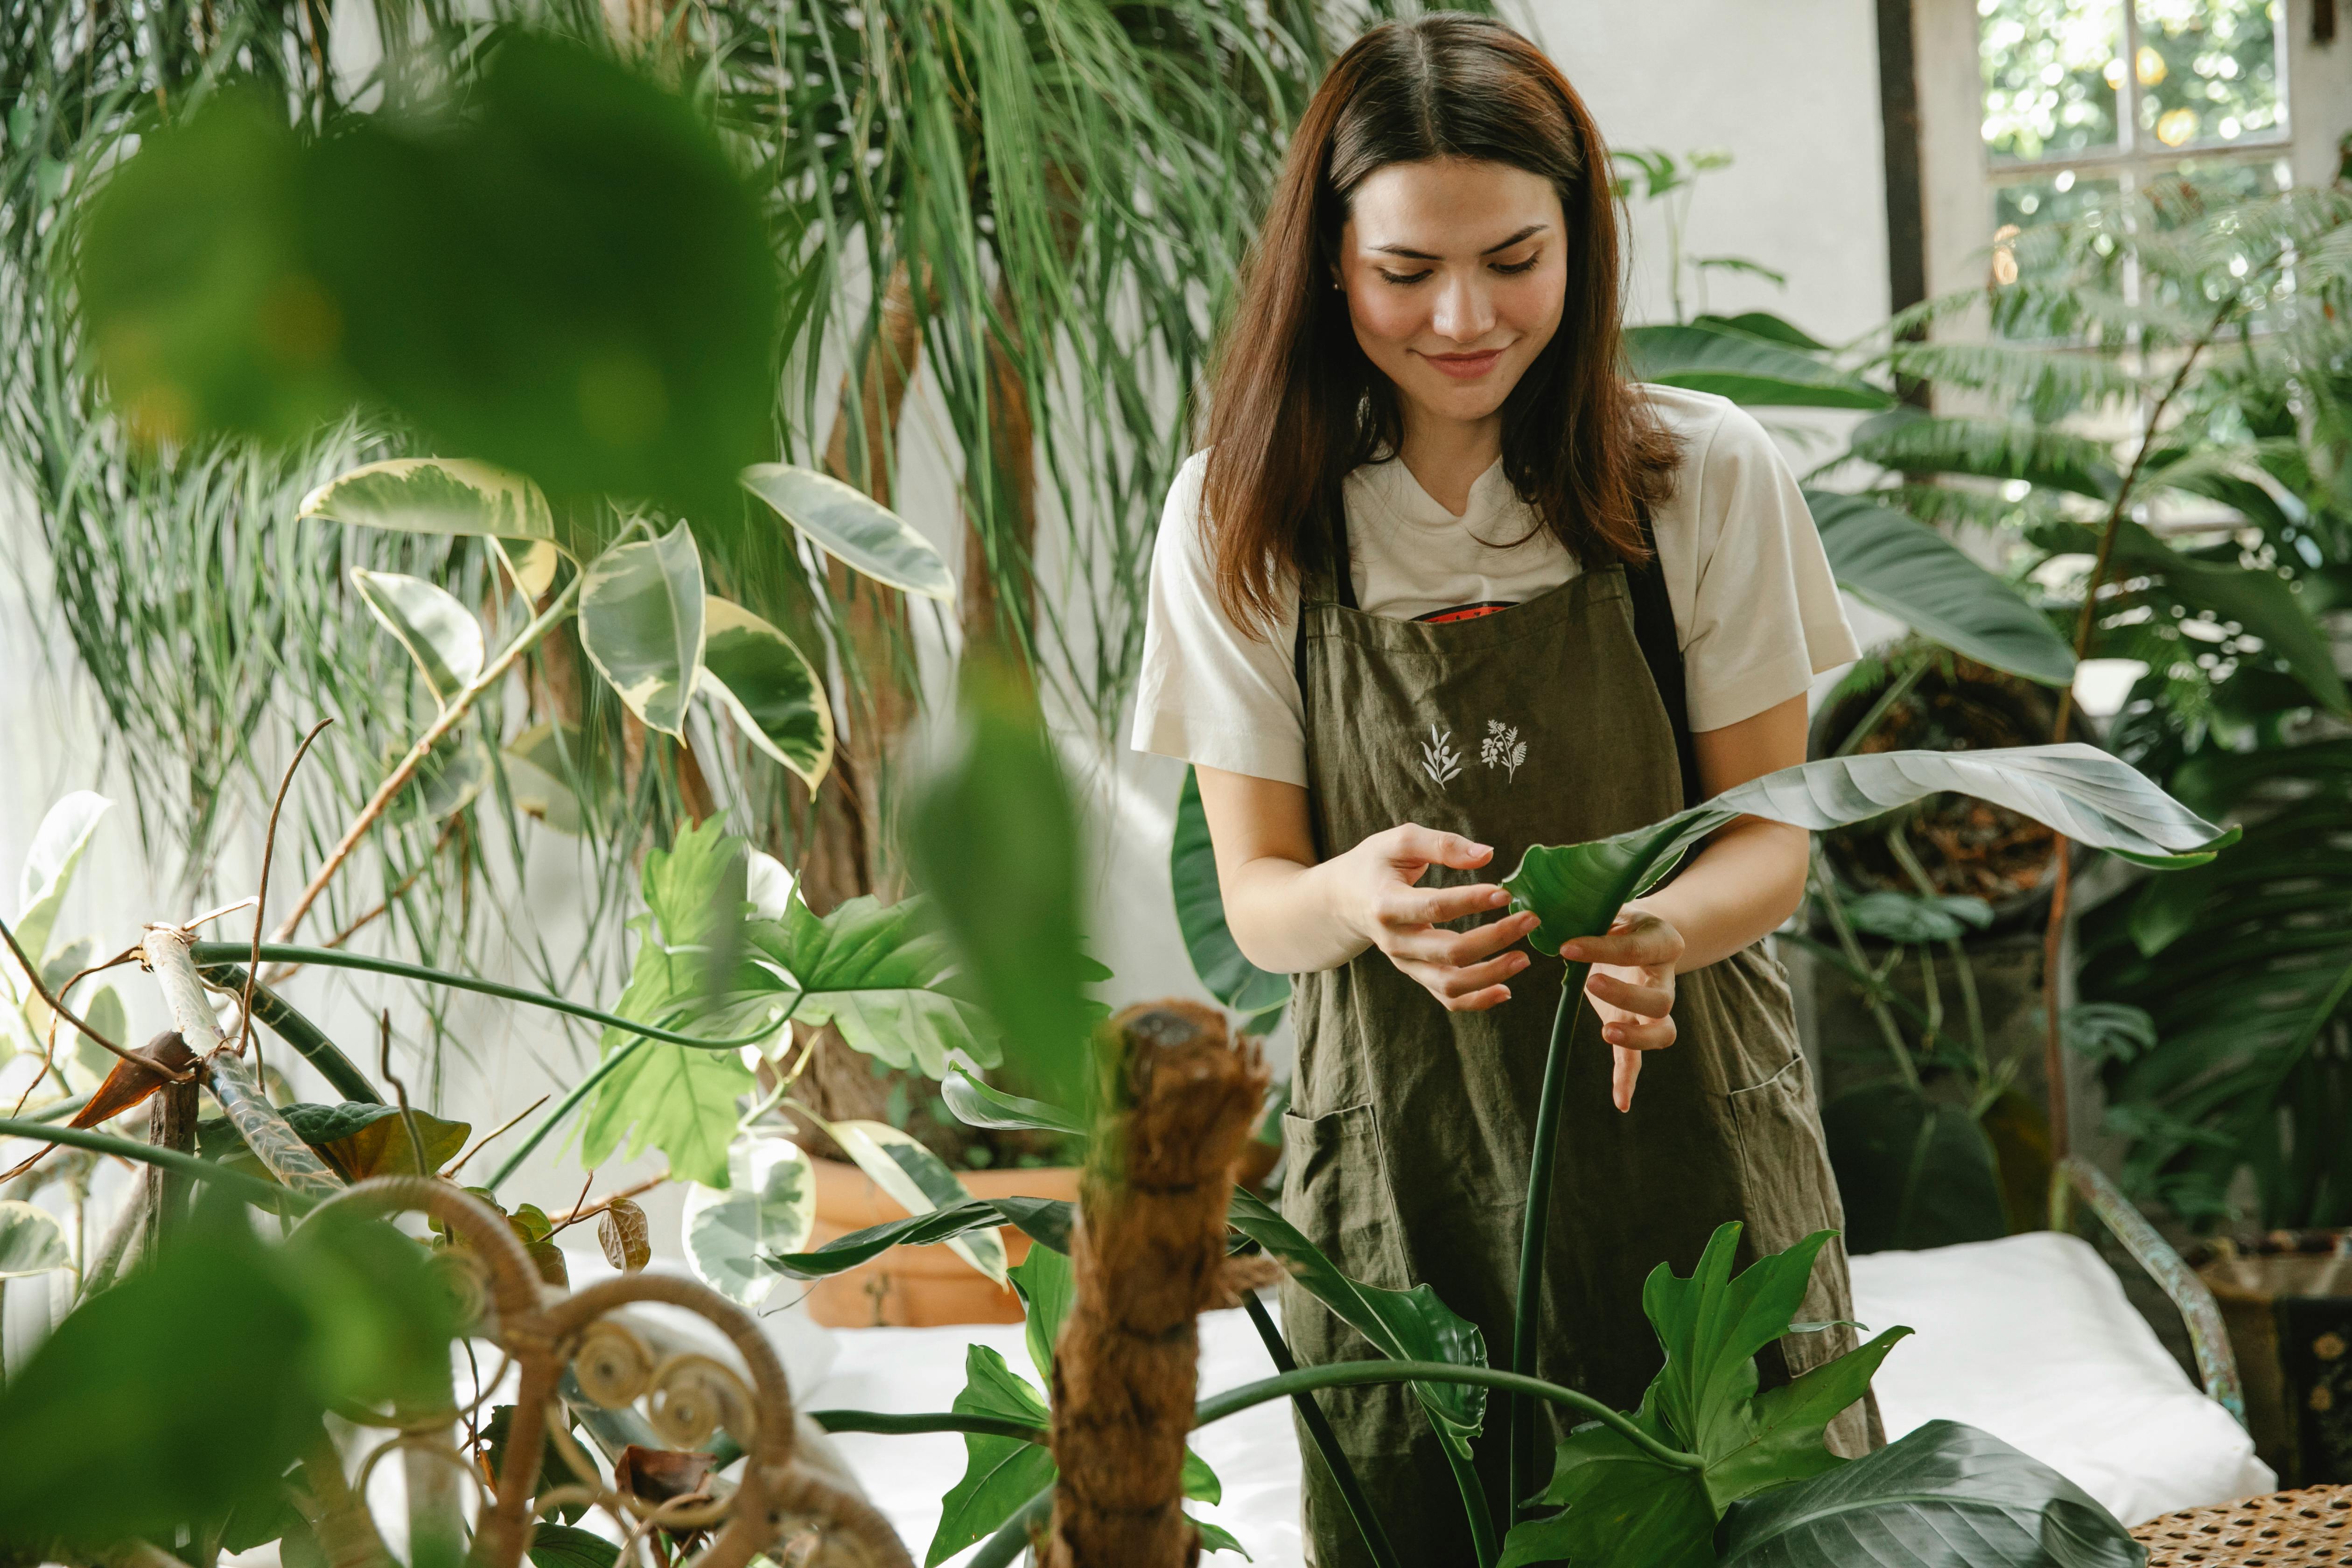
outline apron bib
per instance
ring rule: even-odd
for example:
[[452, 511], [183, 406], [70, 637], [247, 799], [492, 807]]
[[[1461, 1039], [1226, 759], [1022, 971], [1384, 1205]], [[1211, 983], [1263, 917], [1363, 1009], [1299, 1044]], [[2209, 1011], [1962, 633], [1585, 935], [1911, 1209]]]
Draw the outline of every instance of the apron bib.
[[[1302, 606], [1299, 650], [1310, 803], [1318, 855], [1328, 858], [1402, 822], [1462, 834], [1495, 847], [1486, 870], [1430, 869], [1423, 885], [1457, 885], [1507, 876], [1528, 846], [1590, 840], [1660, 821], [1685, 801], [1675, 734], [1636, 636], [1624, 569], [1612, 564], [1484, 618], [1434, 625], [1373, 617], [1322, 592]], [[1640, 1305], [1643, 1279], [1662, 1260], [1686, 1275], [1720, 1222], [1744, 1220], [1740, 1264], [1843, 1223], [1783, 969], [1757, 944], [1677, 980], [1677, 1044], [1646, 1056], [1630, 1113], [1610, 1101], [1611, 1054], [1589, 1005], [1575, 1014], [1546, 1265], [1538, 1375], [1632, 1410], [1664, 1359]], [[1498, 1008], [1456, 1016], [1371, 948], [1341, 968], [1294, 978], [1297, 1058], [1292, 1109], [1284, 1117], [1284, 1214], [1351, 1277], [1393, 1289], [1424, 1284], [1483, 1332], [1490, 1363], [1507, 1366], [1522, 1211], [1540, 1081], [1563, 964], [1540, 954]], [[1321, 1391], [1318, 1397], [1404, 1563], [1433, 1567], [1475, 1562], [1457, 1485], [1418, 1403], [1402, 1384]], [[1301, 1431], [1308, 1561], [1322, 1568], [1370, 1563], [1328, 1470]], [[1301, 1363], [1378, 1358], [1371, 1345], [1303, 1291], [1283, 1285], [1284, 1325]], [[1767, 1387], [1854, 1347], [1851, 1329], [1784, 1338], [1759, 1359]], [[1846, 1256], [1834, 1241], [1822, 1252], [1799, 1321], [1850, 1319]], [[1508, 1522], [1501, 1396], [1492, 1395], [1476, 1462], [1501, 1533]], [[1884, 1441], [1868, 1401], [1832, 1423], [1832, 1449], [1853, 1458]], [[1558, 1407], [1540, 1405], [1548, 1422], [1538, 1474], [1549, 1479], [1550, 1447], [1572, 1424]]]

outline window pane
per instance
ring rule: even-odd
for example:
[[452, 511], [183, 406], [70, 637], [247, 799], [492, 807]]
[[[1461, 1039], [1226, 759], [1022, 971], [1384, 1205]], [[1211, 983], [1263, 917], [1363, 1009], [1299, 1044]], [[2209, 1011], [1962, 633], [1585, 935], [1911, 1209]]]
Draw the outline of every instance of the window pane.
[[1977, 0], [1980, 61], [1984, 84], [1982, 133], [1987, 151], [1996, 158], [2040, 159], [2116, 146], [2118, 137], [2118, 95], [2122, 83], [2122, 15], [2118, 0]]
[[2078, 178], [2071, 169], [2052, 176], [2000, 185], [1995, 189], [1995, 229], [2021, 230], [2047, 223], [2078, 221], [2097, 209], [2113, 209], [2118, 198], [2118, 186], [2114, 179]]
[[2279, 137], [2287, 130], [2278, 72], [2277, 28], [2278, 0], [2137, 0], [2141, 43], [2136, 64], [2141, 95], [2141, 126], [2159, 147], [2182, 147]]

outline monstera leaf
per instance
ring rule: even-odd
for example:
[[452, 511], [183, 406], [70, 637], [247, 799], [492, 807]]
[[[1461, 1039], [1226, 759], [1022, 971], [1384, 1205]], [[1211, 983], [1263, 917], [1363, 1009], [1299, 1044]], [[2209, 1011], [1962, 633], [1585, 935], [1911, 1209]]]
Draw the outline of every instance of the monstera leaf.
[[2059, 1473], [1978, 1429], [1937, 1419], [1877, 1452], [1799, 1484], [1735, 1506], [1725, 1521], [1724, 1568], [1809, 1568], [1830, 1563], [1854, 1568], [2141, 1568], [2147, 1553], [2103, 1507]]
[[1213, 847], [1193, 769], [1188, 767], [1178, 802], [1170, 867], [1177, 919], [1192, 965], [1202, 984], [1225, 1006], [1244, 1016], [1244, 1033], [1265, 1034], [1276, 1027], [1291, 994], [1289, 977], [1257, 969], [1240, 951], [1226, 923]]
[[2075, 661], [2072, 649], [2043, 616], [2015, 589], [1933, 528], [1862, 496], [1811, 489], [1804, 492], [1838, 585], [1927, 637], [1970, 658], [2048, 686], [2063, 686], [2072, 681]]
[[767, 504], [787, 522], [840, 561], [877, 581], [907, 592], [945, 601], [954, 597], [954, 579], [936, 548], [908, 522], [859, 490], [829, 476], [783, 464], [763, 463], [746, 468], [740, 477], [743, 487]]
[[1661, 1264], [1644, 1283], [1643, 1306], [1666, 1357], [1633, 1419], [1649, 1436], [1704, 1461], [1697, 1470], [1668, 1463], [1643, 1451], [1617, 1431], [1596, 1423], [1580, 1427], [1559, 1447], [1557, 1468], [1542, 1500], [1565, 1506], [1561, 1513], [1517, 1526], [1507, 1538], [1504, 1568], [1565, 1559], [1578, 1564], [1639, 1561], [1661, 1568], [1697, 1568], [1714, 1563], [1714, 1526], [1725, 1509], [1741, 1499], [1819, 1474], [1841, 1464], [1822, 1441], [1828, 1421], [1863, 1396], [1884, 1355], [1910, 1330], [1899, 1327], [1778, 1387], [1759, 1393], [1754, 1356], [1789, 1331], [1828, 1231], [1762, 1259], [1735, 1277], [1731, 1271], [1741, 1226], [1730, 1222], [1717, 1228], [1687, 1279]]
[[2087, 745], [2071, 744], [1959, 752], [1902, 751], [1822, 760], [1767, 774], [1647, 827], [1575, 846], [1530, 847], [1504, 886], [1512, 893], [1514, 910], [1532, 910], [1542, 921], [1528, 941], [1538, 952], [1554, 952], [1570, 939], [1605, 932], [1622, 904], [1656, 884], [1701, 839], [1745, 815], [1820, 830], [1865, 820], [1931, 795], [1956, 792], [1991, 801], [2050, 826], [2072, 840], [2158, 869], [2200, 865], [2237, 837], [2199, 818], [2126, 763]]

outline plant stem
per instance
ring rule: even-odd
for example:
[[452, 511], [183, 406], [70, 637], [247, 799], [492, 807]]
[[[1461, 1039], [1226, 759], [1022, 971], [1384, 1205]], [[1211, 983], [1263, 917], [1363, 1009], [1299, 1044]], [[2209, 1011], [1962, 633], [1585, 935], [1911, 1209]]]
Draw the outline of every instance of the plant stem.
[[542, 1141], [600, 1083], [646, 1044], [645, 1038], [633, 1039], [608, 1056], [577, 1083], [547, 1116], [539, 1122], [485, 1184], [487, 1188], [495, 1193]]
[[[1293, 1405], [1335, 1482], [1370, 1554], [1381, 1568], [1402, 1568], [1398, 1558], [1328, 1421], [1311, 1394], [1303, 1393], [1292, 1395]], [[1296, 1371], [1297, 1364], [1277, 1326], [1254, 1290], [1244, 1294], [1244, 1306], [1279, 1374]]]
[[[584, 582], [585, 571], [578, 571], [539, 616], [527, 626], [479, 675], [457, 693], [362, 808], [286, 917], [271, 934], [271, 943], [284, 943], [355, 847], [413, 777], [436, 744], [467, 714], [481, 695], [500, 682], [516, 661], [568, 615]], [[261, 948], [257, 945], [251, 963], [258, 963]]]
[[309, 1209], [314, 1200], [310, 1195], [258, 1179], [213, 1161], [86, 1129], [62, 1128], [29, 1120], [0, 1119], [0, 1137], [16, 1137], [77, 1147], [163, 1167], [182, 1174], [227, 1186], [238, 1197], [257, 1207], [289, 1206], [299, 1212]]
[[966, 1568], [1010, 1568], [1017, 1557], [1029, 1547], [1033, 1535], [1044, 1528], [1051, 1517], [1056, 1487], [1049, 1485], [1020, 1508], [969, 1558]]
[[[1543, 1271], [1559, 1124], [1566, 1090], [1568, 1049], [1590, 964], [1566, 964], [1542, 1079], [1527, 1193], [1511, 1347], [1512, 1372], [1532, 1380], [1539, 1331]], [[1521, 1392], [1507, 1400], [1507, 1434], [1509, 1483], [1507, 1505], [1515, 1524], [1521, 1500], [1531, 1494], [1536, 1445], [1533, 1401]]]
[[1888, 712], [1917, 684], [1928, 668], [1931, 659], [1923, 656], [1888, 683], [1886, 688], [1841, 743], [1832, 755], [1840, 758], [1852, 754], [1883, 721]]
[[[1951, 961], [1979, 1079], [1990, 1075], [1980, 1002], [1963, 934], [1948, 940], [1945, 944]], [[1887, 847], [1922, 898], [1933, 900], [1940, 896], [1900, 827], [1886, 836]]]
[[1048, 1428], [1013, 1419], [958, 1412], [885, 1413], [850, 1409], [830, 1409], [808, 1412], [809, 1418], [828, 1433], [911, 1435], [952, 1432], [1012, 1438], [1043, 1446], [1049, 1441]]
[[[1870, 972], [1817, 841], [1813, 848], [1813, 884], [1849, 965], [1849, 977], [1859, 980]], [[1917, 1067], [1885, 1001], [1883, 982], [1874, 977], [1864, 984], [1864, 1002], [1879, 1027], [1902, 1079], [1914, 1094], [1921, 1093], [1923, 1087]]]
[[[382, 1097], [365, 1075], [310, 1021], [264, 984], [255, 983], [250, 993], [254, 1018], [269, 1028], [320, 1072], [346, 1100], [366, 1103], [383, 1103]], [[203, 976], [231, 990], [244, 990], [248, 971], [238, 965], [226, 964], [201, 969]]]
[[[1443, 1433], [1438, 1433], [1439, 1442], [1461, 1495], [1465, 1516], [1471, 1534], [1473, 1554], [1479, 1568], [1493, 1568], [1498, 1558], [1494, 1521], [1484, 1489], [1468, 1457], [1456, 1449]], [[1434, 1430], [1435, 1417], [1423, 1409]], [[1516, 1502], [1507, 1499], [1507, 1506], [1516, 1512]]]
[[[265, 960], [352, 969], [482, 994], [557, 1012], [649, 1038], [701, 1049], [726, 1050], [760, 1044], [774, 1037], [782, 1025], [782, 1020], [752, 1034], [723, 1039], [698, 1037], [626, 1018], [560, 997], [495, 982], [373, 956], [289, 944], [265, 943], [259, 952]], [[242, 959], [247, 949], [240, 943], [196, 943], [193, 951], [197, 963], [208, 969]], [[786, 1016], [803, 994], [793, 994], [785, 1007]]]

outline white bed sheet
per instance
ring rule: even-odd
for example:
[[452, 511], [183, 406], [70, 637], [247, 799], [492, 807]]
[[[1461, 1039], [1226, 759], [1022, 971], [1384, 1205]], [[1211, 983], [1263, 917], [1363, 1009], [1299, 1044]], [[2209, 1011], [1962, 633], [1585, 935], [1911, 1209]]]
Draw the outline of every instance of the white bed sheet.
[[[1917, 1331], [1891, 1353], [1874, 1383], [1890, 1438], [1938, 1416], [1979, 1426], [2065, 1473], [2124, 1521], [2274, 1489], [2275, 1480], [2229, 1414], [2199, 1393], [2129, 1304], [2111, 1270], [2082, 1240], [2043, 1233], [1926, 1252], [1877, 1254], [1853, 1260], [1856, 1316], [1876, 1331], [1903, 1322]], [[963, 1384], [966, 1344], [988, 1343], [1033, 1380], [1020, 1326], [840, 1331], [828, 1375], [796, 1393], [801, 1408], [846, 1407], [900, 1412], [945, 1409]], [[1223, 1503], [1197, 1510], [1240, 1539], [1261, 1568], [1301, 1568], [1297, 1456], [1287, 1403], [1264, 1405], [1200, 1433], [1196, 1447], [1222, 1479]], [[845, 1434], [835, 1439], [856, 1475], [920, 1561], [938, 1525], [940, 1497], [963, 1471], [962, 1438], [953, 1435], [899, 1436]], [[1243, 1311], [1202, 1318], [1202, 1389], [1213, 1393], [1273, 1374], [1273, 1367]]]

